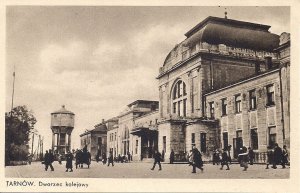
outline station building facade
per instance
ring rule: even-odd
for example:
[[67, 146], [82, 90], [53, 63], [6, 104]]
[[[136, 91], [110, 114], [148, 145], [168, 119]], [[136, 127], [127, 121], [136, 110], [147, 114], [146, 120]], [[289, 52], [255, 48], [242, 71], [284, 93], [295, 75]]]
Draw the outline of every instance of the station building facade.
[[127, 105], [126, 109], [117, 116], [117, 124], [115, 124], [111, 127], [108, 128], [107, 135], [107, 139], [108, 143], [107, 152], [112, 152], [115, 157], [119, 155], [130, 155], [133, 160], [141, 160], [145, 158], [149, 158], [153, 156], [154, 149], [157, 149], [157, 126], [154, 125], [158, 123], [158, 109], [159, 105], [158, 101], [137, 100]]
[[112, 118], [106, 121], [102, 120], [102, 122], [94, 126], [94, 128], [90, 130], [86, 130], [84, 133], [80, 134], [81, 146], [82, 150], [85, 146], [87, 149], [91, 154], [92, 159], [96, 159], [97, 154], [101, 157], [105, 152], [106, 155], [107, 151], [107, 138], [108, 140], [107, 134], [108, 128], [109, 128], [113, 125], [117, 124], [117, 119]]
[[165, 157], [167, 162], [172, 149], [175, 152], [175, 161], [184, 161], [188, 151], [195, 147], [202, 152], [204, 159], [210, 159], [213, 150], [231, 146], [230, 152], [232, 157], [236, 157], [241, 146], [253, 147], [256, 153], [256, 161], [263, 161], [266, 157], [266, 147], [278, 143], [281, 147], [286, 144], [289, 148], [290, 129], [289, 116], [290, 101], [289, 103], [290, 39], [288, 33], [283, 33], [279, 36], [268, 31], [271, 26], [223, 18], [208, 17], [186, 33], [186, 39], [174, 47], [166, 57], [157, 77], [158, 81], [159, 101], [138, 100], [128, 105], [126, 110], [116, 117], [118, 121], [107, 130], [107, 152], [113, 152], [114, 156], [131, 154], [133, 160], [141, 160], [152, 158], [154, 150], [160, 151]]
[[[232, 155], [236, 156], [239, 148], [244, 145], [255, 147], [258, 151], [265, 152], [267, 146], [276, 142], [282, 146], [289, 139], [288, 124], [289, 120], [288, 93], [289, 87], [287, 83], [289, 78], [288, 65], [281, 65], [289, 61], [288, 57], [282, 60], [281, 53], [287, 54], [289, 47], [280, 43], [281, 39], [278, 35], [268, 32], [270, 26], [222, 18], [208, 17], [186, 33], [186, 39], [174, 47], [167, 56], [158, 76], [159, 84], [160, 120], [158, 126], [158, 149], [169, 155], [173, 148], [176, 160], [184, 160], [186, 153], [195, 146], [208, 158], [213, 150], [229, 145], [234, 146], [231, 150]], [[255, 101], [256, 109], [250, 109], [248, 103], [249, 94]], [[273, 96], [274, 104], [265, 102]], [[252, 140], [255, 135], [258, 140]], [[226, 110], [220, 107], [227, 106]]]

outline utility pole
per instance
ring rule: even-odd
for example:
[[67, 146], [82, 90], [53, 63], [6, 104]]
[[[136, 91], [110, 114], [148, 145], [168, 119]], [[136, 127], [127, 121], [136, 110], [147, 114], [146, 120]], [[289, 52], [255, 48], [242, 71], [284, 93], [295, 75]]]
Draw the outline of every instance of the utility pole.
[[40, 159], [40, 153], [41, 141], [40, 136], [39, 134], [38, 144], [37, 155], [38, 159]]
[[15, 80], [15, 67], [14, 65], [13, 79], [13, 86], [12, 97], [11, 110], [11, 117], [12, 115], [13, 106], [14, 98], [14, 94]]
[[33, 132], [32, 137], [32, 141], [31, 154], [33, 157], [33, 152], [34, 140], [34, 136], [35, 134]]

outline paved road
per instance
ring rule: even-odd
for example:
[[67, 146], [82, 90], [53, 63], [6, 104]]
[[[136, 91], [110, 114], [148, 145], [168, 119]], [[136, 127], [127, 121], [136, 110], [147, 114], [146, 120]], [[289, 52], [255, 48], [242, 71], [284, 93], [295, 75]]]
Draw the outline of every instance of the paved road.
[[237, 164], [230, 165], [231, 170], [220, 170], [218, 166], [210, 164], [205, 164], [203, 173], [198, 169], [196, 174], [191, 173], [192, 167], [185, 164], [162, 164], [162, 171], [158, 171], [158, 165], [154, 171], [150, 170], [152, 163], [143, 163], [139, 162], [131, 163], [115, 163], [114, 167], [103, 165], [100, 163], [93, 162], [89, 170], [85, 165], [83, 169], [74, 169], [74, 172], [65, 172], [65, 162], [61, 166], [56, 162], [53, 164], [56, 171], [44, 171], [44, 165], [36, 162], [31, 165], [17, 166], [7, 166], [5, 169], [5, 177], [20, 177], [25, 178], [29, 177], [34, 178], [171, 178], [214, 179], [276, 179], [289, 178], [290, 169], [281, 169], [281, 165], [276, 169], [265, 169], [265, 165], [254, 165], [249, 167], [247, 171], [242, 171], [242, 168]]

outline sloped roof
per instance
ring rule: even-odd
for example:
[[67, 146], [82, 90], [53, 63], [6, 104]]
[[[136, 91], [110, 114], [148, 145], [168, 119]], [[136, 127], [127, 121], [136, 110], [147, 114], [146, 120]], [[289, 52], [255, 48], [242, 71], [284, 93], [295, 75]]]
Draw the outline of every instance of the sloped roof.
[[220, 44], [224, 44], [228, 46], [242, 48], [246, 48], [256, 50], [272, 51], [279, 46], [279, 36], [266, 31], [255, 30], [247, 28], [237, 27], [213, 23], [208, 23], [207, 25], [195, 33], [186, 40], [186, 41], [182, 43], [186, 46], [191, 46], [195, 44], [200, 41], [200, 42], [204, 42], [217, 45]]
[[268, 31], [271, 26], [259, 24], [241, 21], [229, 19], [214, 17], [208, 17], [190, 30], [185, 34], [187, 38], [182, 42], [176, 45], [169, 53], [166, 58], [164, 62], [164, 67], [172, 55], [177, 55], [173, 52], [180, 52], [180, 50], [176, 50], [182, 46], [185, 47], [191, 47], [197, 43], [204, 42], [215, 45], [222, 44], [232, 47], [243, 48], [251, 49], [257, 51], [272, 51], [279, 46], [279, 36]]
[[65, 110], [65, 105], [62, 105], [62, 108], [56, 111], [51, 113], [52, 114], [69, 114], [76, 115], [74, 113], [66, 109]]

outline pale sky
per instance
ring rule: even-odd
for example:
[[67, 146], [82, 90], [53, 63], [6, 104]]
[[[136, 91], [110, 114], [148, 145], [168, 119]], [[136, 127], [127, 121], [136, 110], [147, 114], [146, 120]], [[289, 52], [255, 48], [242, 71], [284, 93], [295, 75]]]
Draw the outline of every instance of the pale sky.
[[[155, 78], [166, 56], [173, 47], [185, 39], [184, 33], [209, 16], [224, 17], [224, 7], [108, 7], [100, 6], [96, 7], [42, 6], [7, 6], [6, 40], [6, 111], [10, 111], [12, 88], [12, 72], [15, 64], [16, 76], [14, 106], [21, 105], [26, 105], [33, 111], [37, 121], [35, 127], [44, 138], [44, 149], [51, 148], [50, 113], [59, 109], [64, 104], [67, 109], [75, 113], [75, 127], [72, 134], [72, 148], [79, 148], [80, 140], [79, 135], [86, 129], [91, 129], [103, 119], [108, 119], [119, 114], [126, 105], [138, 99], [158, 100], [158, 83]], [[271, 32], [279, 35], [283, 32], [290, 32], [290, 12], [289, 7], [227, 7], [228, 18], [269, 25]]]

